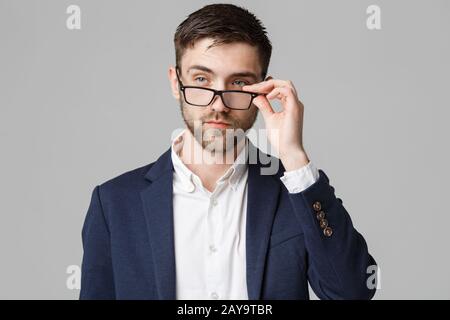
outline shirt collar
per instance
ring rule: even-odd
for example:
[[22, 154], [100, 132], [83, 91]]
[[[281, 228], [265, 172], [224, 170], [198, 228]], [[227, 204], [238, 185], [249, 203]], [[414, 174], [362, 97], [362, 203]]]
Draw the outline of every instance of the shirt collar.
[[[194, 192], [197, 183], [197, 186], [201, 185], [201, 181], [199, 177], [192, 172], [182, 161], [179, 156], [183, 143], [184, 135], [187, 129], [185, 129], [173, 139], [171, 147], [171, 156], [175, 172], [180, 179], [184, 188], [188, 192]], [[217, 184], [219, 185], [228, 182], [229, 186], [234, 190], [236, 190], [237, 186], [247, 169], [248, 149], [249, 142], [247, 137], [244, 137], [244, 146], [241, 150], [230, 168], [218, 179]]]
[[179, 156], [182, 147], [184, 130], [176, 136], [173, 140], [171, 146], [171, 157], [174, 169], [177, 175], [180, 179], [184, 189], [188, 192], [192, 192], [196, 189], [192, 179], [193, 174], [185, 165], [181, 160]]

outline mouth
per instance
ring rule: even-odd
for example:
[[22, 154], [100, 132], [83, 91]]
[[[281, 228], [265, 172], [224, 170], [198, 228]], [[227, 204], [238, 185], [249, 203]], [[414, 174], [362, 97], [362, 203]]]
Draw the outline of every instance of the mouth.
[[211, 127], [218, 128], [226, 128], [230, 126], [230, 124], [225, 122], [217, 121], [208, 121], [204, 123]]

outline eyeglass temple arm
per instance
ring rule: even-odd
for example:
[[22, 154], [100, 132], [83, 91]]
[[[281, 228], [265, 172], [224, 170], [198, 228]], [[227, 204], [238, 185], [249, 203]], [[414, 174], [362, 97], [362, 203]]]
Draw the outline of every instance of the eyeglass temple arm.
[[180, 86], [180, 89], [184, 88], [184, 86], [181, 81], [179, 73], [180, 70], [178, 66], [176, 64], [175, 68], [177, 79], [178, 82]]

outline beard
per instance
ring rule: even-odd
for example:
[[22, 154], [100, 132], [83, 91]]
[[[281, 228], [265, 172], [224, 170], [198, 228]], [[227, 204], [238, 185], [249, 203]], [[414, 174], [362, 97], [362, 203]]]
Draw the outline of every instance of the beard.
[[[233, 117], [228, 113], [222, 112], [212, 112], [202, 115], [199, 119], [193, 118], [189, 111], [190, 108], [200, 108], [193, 106], [185, 105], [180, 98], [180, 108], [183, 120], [189, 130], [203, 149], [214, 154], [218, 153], [223, 154], [227, 153], [235, 148], [242, 139], [245, 138], [246, 132], [252, 127], [256, 120], [258, 112], [258, 110], [253, 104], [249, 110], [240, 111], [249, 114], [244, 120], [240, 120]], [[230, 124], [227, 128], [208, 128], [204, 125], [209, 121], [218, 121]]]

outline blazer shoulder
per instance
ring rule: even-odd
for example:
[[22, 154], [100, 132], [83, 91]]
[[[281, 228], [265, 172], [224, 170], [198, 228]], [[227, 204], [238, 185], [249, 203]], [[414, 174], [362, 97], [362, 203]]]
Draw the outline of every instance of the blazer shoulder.
[[154, 164], [156, 162], [152, 162], [152, 163], [127, 171], [116, 176], [98, 185], [103, 192], [108, 192], [119, 191], [121, 192], [129, 190], [138, 189], [141, 187], [146, 185], [145, 175], [150, 169]]

